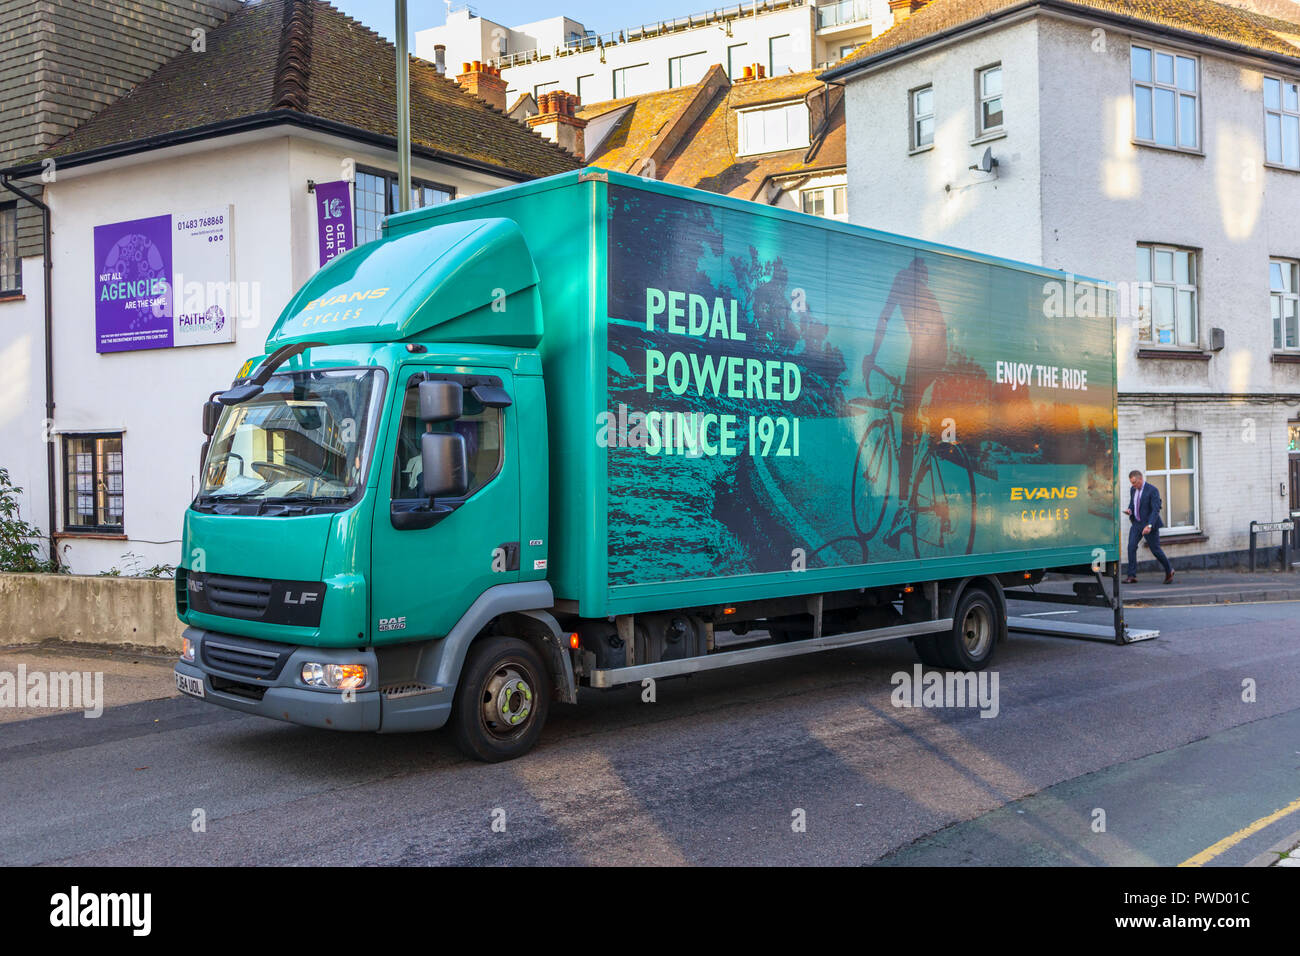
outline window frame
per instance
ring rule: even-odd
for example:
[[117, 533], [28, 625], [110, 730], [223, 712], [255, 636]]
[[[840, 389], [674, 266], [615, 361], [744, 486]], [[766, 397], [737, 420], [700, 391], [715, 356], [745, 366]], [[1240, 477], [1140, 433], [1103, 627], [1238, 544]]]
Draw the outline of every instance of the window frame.
[[[668, 89], [676, 89], [695, 85], [699, 80], [687, 83], [682, 80], [682, 69], [683, 61], [687, 61], [697, 57], [707, 57], [709, 51], [697, 51], [690, 53], [684, 53], [668, 58]], [[707, 62], [701, 75], [702, 77], [708, 70]], [[674, 69], [676, 65], [676, 82], [674, 82]]]
[[768, 61], [767, 65], [769, 78], [787, 75], [783, 73], [778, 74], [776, 67], [777, 65], [775, 55], [774, 42], [781, 40], [788, 41], [789, 46], [786, 66], [793, 66], [793, 57], [794, 51], [793, 34], [787, 33], [768, 37]]
[[[357, 247], [380, 238], [377, 236], [361, 240], [362, 230], [357, 221], [357, 213], [361, 209], [358, 201], [357, 176], [366, 175], [383, 180], [384, 210], [381, 216], [380, 227], [382, 235], [382, 220], [398, 211], [393, 206], [393, 195], [397, 187], [398, 173], [374, 167], [358, 165], [355, 169], [355, 173], [352, 185], [353, 199], [353, 229]], [[446, 202], [454, 201], [457, 197], [457, 190], [455, 186], [415, 177], [411, 177], [411, 189], [429, 188], [448, 194]], [[413, 208], [428, 208], [422, 206]]]
[[[917, 153], [934, 148], [934, 130], [937, 113], [934, 97], [934, 86], [932, 82], [912, 88], [908, 92], [909, 140], [909, 153]], [[918, 123], [927, 116], [932, 123], [929, 142], [919, 143]], [[917, 112], [917, 97], [922, 93], [927, 91], [931, 94], [931, 111], [923, 114]]]
[[[1179, 431], [1164, 431], [1144, 434], [1143, 479], [1145, 483], [1155, 477], [1165, 478], [1162, 496], [1162, 519], [1165, 523], [1160, 530], [1161, 534], [1201, 533], [1200, 509], [1199, 469], [1201, 462], [1199, 433]], [[1193, 499], [1192, 515], [1193, 525], [1170, 525], [1171, 513], [1169, 479], [1170, 475], [1190, 475]], [[1190, 468], [1170, 468], [1170, 438], [1188, 438], [1193, 462]], [[1154, 439], [1163, 439], [1164, 449], [1164, 469], [1150, 469], [1146, 467], [1146, 443]]]
[[[642, 95], [639, 93], [626, 93], [628, 71], [644, 69], [650, 69], [650, 62], [637, 64], [631, 64], [611, 70], [612, 91], [612, 99], [622, 99], [632, 96]], [[623, 79], [623, 93], [619, 92], [619, 80]]]
[[[449, 380], [463, 382], [467, 379], [480, 378], [484, 376], [442, 373], [430, 370], [424, 370], [411, 373], [402, 392], [401, 403], [398, 408], [394, 442], [391, 451], [393, 466], [390, 488], [390, 500], [407, 502], [428, 500], [424, 495], [397, 497], [397, 480], [402, 473], [398, 457], [407, 400], [410, 392], [418, 389], [419, 383], [428, 380]], [[469, 487], [463, 496], [440, 496], [438, 500], [458, 506], [476, 495], [499, 477], [504, 468], [507, 443], [507, 412], [511, 406], [496, 409], [499, 419], [499, 450], [495, 468], [477, 487]], [[502, 388], [506, 387], [505, 376], [497, 376]]]
[[[806, 148], [811, 144], [810, 115], [806, 102], [800, 98], [768, 103], [737, 111], [737, 156], [751, 156]], [[782, 146], [769, 147], [765, 141], [761, 149], [751, 148], [746, 125], [749, 117], [779, 110], [786, 111], [792, 108], [803, 110], [803, 136], [796, 141], [786, 141]]]
[[[8, 202], [0, 202], [0, 298], [17, 297], [23, 295], [22, 276], [22, 258], [18, 250], [18, 204], [15, 200]], [[7, 261], [12, 261], [12, 271], [6, 268]]]
[[[1201, 249], [1168, 243], [1138, 241], [1135, 246], [1136, 250], [1148, 250], [1150, 279], [1136, 278], [1136, 285], [1139, 291], [1139, 312], [1138, 347], [1179, 351], [1202, 350], [1202, 307], [1200, 293], [1201, 277]], [[1154, 316], [1155, 290], [1156, 286], [1172, 288], [1175, 311], [1173, 321], [1174, 341], [1167, 343], [1158, 342]], [[1171, 252], [1175, 257], [1179, 253], [1187, 253], [1189, 257], [1190, 284], [1179, 283], [1176, 277], [1169, 281], [1155, 279], [1155, 255], [1161, 251]], [[1188, 343], [1177, 342], [1179, 293], [1185, 291], [1191, 291], [1195, 314], [1192, 341]], [[1146, 291], [1146, 303], [1150, 313], [1149, 317], [1151, 338], [1146, 340], [1141, 339], [1141, 291]]]
[[[1004, 76], [1002, 62], [999, 61], [976, 69], [975, 74], [975, 104], [976, 108], [975, 127], [975, 137], [980, 138], [1006, 132], [1005, 113], [1005, 87], [1003, 83]], [[1003, 119], [995, 126], [984, 126], [984, 107], [986, 103], [995, 99], [1003, 101], [1000, 110]], [[994, 95], [985, 95], [984, 90], [984, 75], [996, 70], [999, 74], [1001, 86], [998, 93]]]
[[[62, 442], [62, 535], [104, 535], [125, 536], [125, 476], [124, 431], [119, 431], [69, 432], [61, 434]], [[88, 440], [96, 442], [115, 438], [119, 443], [119, 454], [122, 459], [121, 472], [105, 471], [102, 477], [99, 468], [99, 454], [97, 446], [91, 457], [92, 504], [95, 521], [93, 525], [72, 523], [72, 499], [81, 492], [75, 487], [75, 477], [82, 472], [70, 472], [70, 442]], [[100, 478], [112, 474], [120, 474], [122, 478], [122, 511], [120, 524], [106, 524], [101, 519], [107, 517], [108, 497], [111, 493], [105, 485], [104, 513], [101, 513], [98, 490]]]
[[[814, 187], [800, 190], [800, 210], [806, 214], [837, 221], [847, 221], [847, 189], [846, 184], [839, 184]], [[830, 212], [813, 212], [807, 209], [809, 198], [817, 194], [825, 211], [829, 206]], [[842, 194], [844, 211], [838, 214], [834, 212], [835, 196], [837, 192]]]
[[[1270, 321], [1275, 324], [1272, 351], [1276, 353], [1300, 353], [1300, 260], [1283, 257], [1271, 256], [1269, 260], [1269, 274]], [[1282, 266], [1289, 275], [1291, 288], [1279, 290], [1273, 288], [1272, 279], [1272, 268], [1275, 264]], [[1285, 305], [1289, 300], [1292, 304], [1296, 330], [1296, 345], [1286, 345], [1286, 312]], [[1272, 313], [1275, 299], [1278, 304], [1276, 318]]]
[[[1268, 167], [1292, 171], [1300, 171], [1300, 132], [1298, 130], [1296, 163], [1286, 164], [1285, 137], [1284, 125], [1288, 117], [1294, 118], [1300, 128], [1300, 80], [1286, 78], [1281, 74], [1264, 74], [1261, 83], [1261, 103], [1263, 111], [1263, 128], [1264, 164]], [[1269, 160], [1269, 119], [1272, 114], [1278, 117], [1279, 148], [1281, 160]], [[1275, 109], [1268, 106], [1266, 87], [1269, 81], [1277, 82], [1278, 86], [1278, 105]], [[1297, 105], [1295, 109], [1286, 107], [1286, 86], [1296, 87]]]
[[[1133, 113], [1132, 140], [1135, 145], [1203, 156], [1203, 118], [1201, 114], [1202, 62], [1199, 54], [1146, 42], [1130, 41], [1130, 103]], [[1157, 139], [1157, 94], [1158, 89], [1171, 92], [1174, 98], [1174, 144], [1161, 143]], [[1181, 115], [1181, 99], [1189, 95], [1195, 103], [1194, 119], [1196, 142], [1192, 147], [1182, 143]], [[1150, 114], [1152, 139], [1144, 139], [1139, 134], [1138, 91], [1140, 87], [1150, 90], [1151, 108]], [[1180, 58], [1190, 60], [1194, 67], [1194, 89], [1189, 92], [1178, 86], [1178, 62]], [[1140, 80], [1135, 76], [1134, 50], [1144, 50], [1150, 54], [1150, 79]], [[1162, 54], [1173, 58], [1173, 80], [1169, 83], [1158, 80], [1158, 58]]]
[[744, 50], [748, 48], [748, 41], [740, 43], [727, 45], [727, 71], [729, 80], [733, 83], [739, 78], [743, 76], [744, 66], [753, 64], [743, 62], [733, 63], [733, 55], [735, 51]]

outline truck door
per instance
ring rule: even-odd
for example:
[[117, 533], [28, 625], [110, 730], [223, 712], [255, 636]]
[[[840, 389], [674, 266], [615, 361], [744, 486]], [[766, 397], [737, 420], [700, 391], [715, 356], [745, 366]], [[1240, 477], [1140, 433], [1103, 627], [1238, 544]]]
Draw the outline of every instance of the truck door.
[[[374, 643], [391, 643], [446, 635], [473, 601], [490, 586], [519, 581], [519, 468], [517, 462], [516, 411], [513, 405], [486, 404], [474, 395], [478, 384], [500, 391], [478, 390], [490, 402], [502, 402], [501, 391], [513, 402], [513, 381], [508, 369], [469, 370], [407, 365], [399, 373], [401, 413], [388, 427], [382, 450], [383, 462], [373, 524], [371, 592], [371, 636]], [[462, 498], [438, 498], [436, 510], [451, 509], [441, 516], [411, 521], [401, 515], [429, 504], [421, 492], [421, 435], [427, 427], [418, 414], [418, 384], [427, 374], [460, 382], [464, 387], [464, 409], [461, 419], [428, 427], [459, 434], [465, 439], [468, 468], [468, 491]]]

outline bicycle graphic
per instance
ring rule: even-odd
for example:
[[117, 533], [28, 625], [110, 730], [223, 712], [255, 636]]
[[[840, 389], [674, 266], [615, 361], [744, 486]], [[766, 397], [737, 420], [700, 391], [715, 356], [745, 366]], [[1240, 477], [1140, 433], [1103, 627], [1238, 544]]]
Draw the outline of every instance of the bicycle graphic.
[[[896, 549], [903, 535], [910, 537], [916, 558], [933, 557], [973, 552], [976, 524], [976, 502], [975, 467], [965, 449], [955, 442], [935, 441], [926, 430], [918, 436], [909, 485], [901, 495], [892, 495], [904, 426], [904, 390], [900, 380], [874, 364], [866, 372], [868, 397], [849, 400], [857, 415], [875, 414], [863, 432], [855, 459], [851, 493], [853, 525], [860, 540], [872, 540], [882, 528], [891, 500], [908, 507], [884, 541]], [[883, 397], [873, 397], [872, 374], [878, 375], [886, 385]]]

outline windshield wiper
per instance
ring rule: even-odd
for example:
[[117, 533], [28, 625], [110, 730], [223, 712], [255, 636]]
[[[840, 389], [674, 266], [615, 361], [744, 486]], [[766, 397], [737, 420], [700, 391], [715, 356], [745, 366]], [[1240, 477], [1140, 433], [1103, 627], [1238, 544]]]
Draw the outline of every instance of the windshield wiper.
[[323, 502], [334, 503], [348, 501], [351, 496], [345, 495], [340, 496], [316, 495], [303, 492], [296, 492], [285, 495], [268, 497], [262, 500], [266, 503], [272, 504], [306, 502]]
[[258, 494], [261, 489], [255, 489], [250, 491], [241, 493], [199, 493], [197, 500], [200, 502], [222, 502], [240, 500], [246, 500]]

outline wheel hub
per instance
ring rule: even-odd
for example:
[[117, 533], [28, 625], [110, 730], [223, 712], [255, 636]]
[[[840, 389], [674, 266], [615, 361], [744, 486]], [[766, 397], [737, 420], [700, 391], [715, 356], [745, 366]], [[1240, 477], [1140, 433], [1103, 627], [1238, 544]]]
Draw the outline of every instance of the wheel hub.
[[966, 650], [972, 657], [977, 659], [983, 657], [991, 637], [991, 624], [990, 619], [985, 608], [977, 605], [968, 610], [963, 620], [961, 636]]
[[514, 664], [506, 664], [494, 674], [485, 689], [483, 704], [483, 717], [488, 727], [495, 731], [514, 731], [528, 721], [533, 709], [533, 691], [525, 675]]

